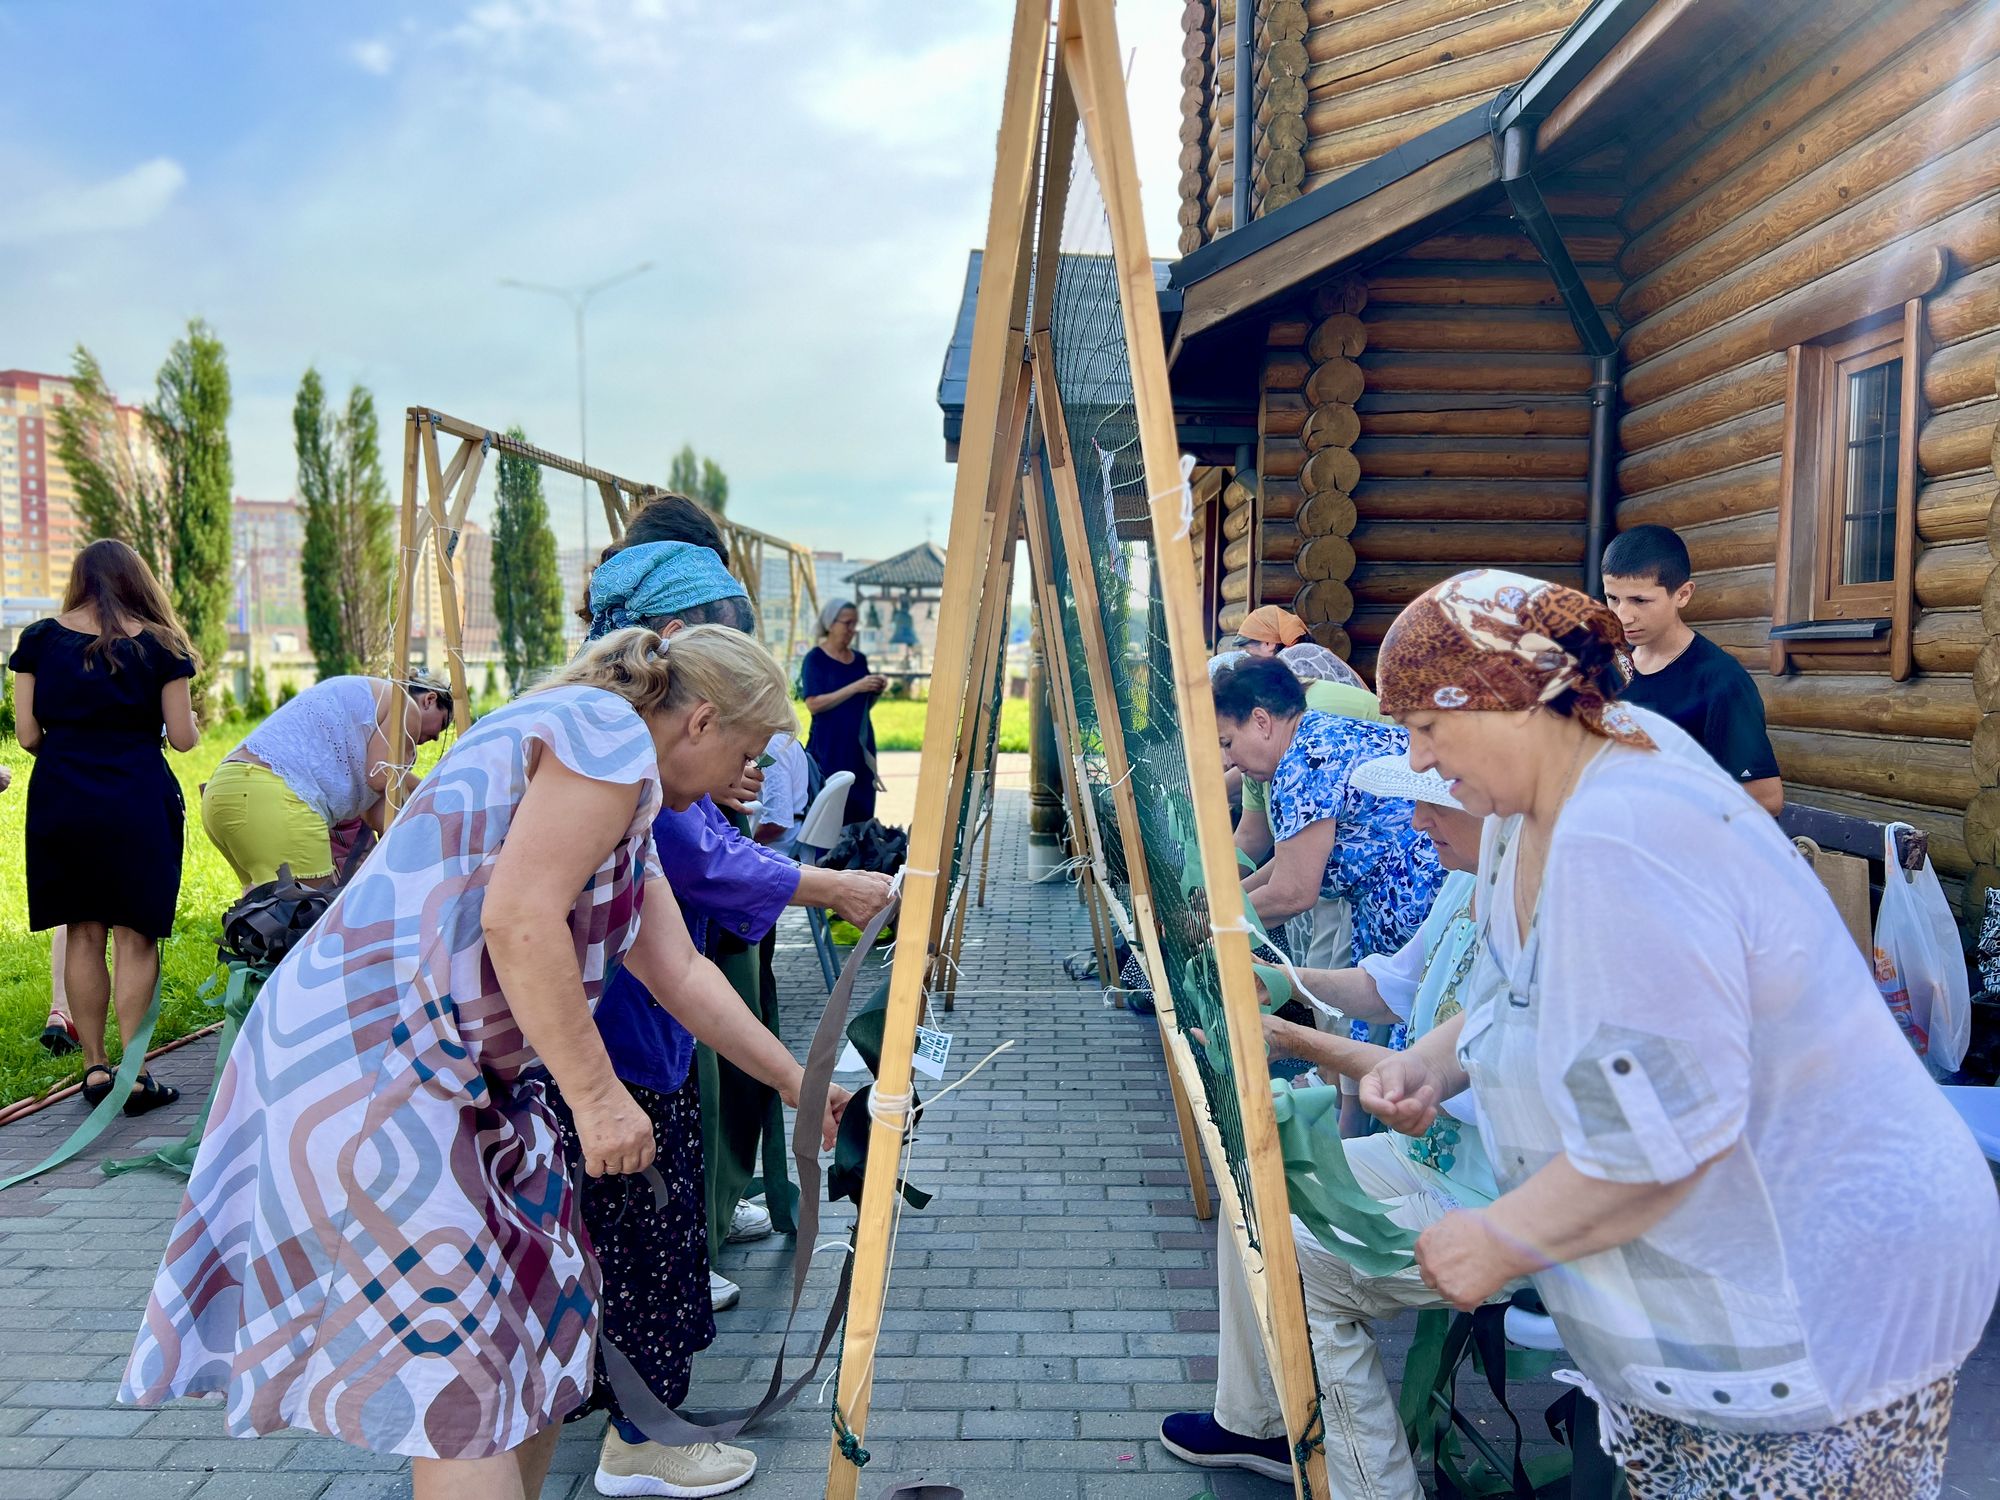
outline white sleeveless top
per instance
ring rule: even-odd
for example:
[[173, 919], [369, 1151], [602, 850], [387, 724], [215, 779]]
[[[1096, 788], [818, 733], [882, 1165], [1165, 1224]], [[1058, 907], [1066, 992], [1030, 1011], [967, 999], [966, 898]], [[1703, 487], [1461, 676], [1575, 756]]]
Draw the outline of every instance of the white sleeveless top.
[[368, 746], [376, 727], [375, 679], [362, 676], [337, 676], [319, 682], [273, 712], [237, 747], [262, 761], [311, 809], [331, 827], [360, 817], [381, 794], [369, 786]]

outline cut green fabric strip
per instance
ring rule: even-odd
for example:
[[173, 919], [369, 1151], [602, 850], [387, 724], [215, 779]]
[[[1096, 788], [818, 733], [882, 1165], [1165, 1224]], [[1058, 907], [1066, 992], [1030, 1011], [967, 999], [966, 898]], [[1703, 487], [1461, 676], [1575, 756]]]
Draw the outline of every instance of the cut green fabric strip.
[[230, 963], [219, 1003], [224, 1016], [210, 1089], [195, 1120], [181, 1141], [138, 1157], [104, 1161], [100, 1170], [112, 1176], [147, 1167], [160, 1167], [188, 1177], [199, 1149], [231, 1049], [252, 1004], [269, 976], [268, 972], [240, 963]]
[[41, 1163], [0, 1180], [0, 1192], [36, 1177], [67, 1163], [98, 1138], [120, 1112], [145, 1064], [145, 1058], [158, 1019], [161, 1003], [161, 985], [158, 979], [147, 1011], [137, 1031], [124, 1051], [109, 1093], [54, 1151]]
[[1417, 1234], [1390, 1221], [1388, 1208], [1360, 1188], [1349, 1166], [1339, 1129], [1340, 1091], [1336, 1085], [1299, 1090], [1277, 1080], [1272, 1084], [1273, 1107], [1288, 1186], [1291, 1211], [1307, 1225], [1322, 1248], [1346, 1260], [1365, 1276], [1378, 1277], [1392, 1274], [1411, 1265]]

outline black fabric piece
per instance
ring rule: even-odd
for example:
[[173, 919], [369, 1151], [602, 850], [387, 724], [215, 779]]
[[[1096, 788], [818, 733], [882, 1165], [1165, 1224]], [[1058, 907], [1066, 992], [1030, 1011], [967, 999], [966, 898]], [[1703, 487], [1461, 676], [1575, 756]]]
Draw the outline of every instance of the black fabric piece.
[[903, 865], [907, 856], [909, 837], [906, 830], [886, 825], [872, 818], [846, 826], [840, 840], [820, 863], [823, 868], [842, 870], [860, 870], [892, 875]]
[[1660, 714], [1699, 742], [1723, 770], [1739, 782], [1776, 778], [1780, 773], [1766, 730], [1762, 700], [1748, 672], [1727, 652], [1698, 633], [1678, 658], [1651, 674], [1635, 674], [1620, 695], [1621, 700]]

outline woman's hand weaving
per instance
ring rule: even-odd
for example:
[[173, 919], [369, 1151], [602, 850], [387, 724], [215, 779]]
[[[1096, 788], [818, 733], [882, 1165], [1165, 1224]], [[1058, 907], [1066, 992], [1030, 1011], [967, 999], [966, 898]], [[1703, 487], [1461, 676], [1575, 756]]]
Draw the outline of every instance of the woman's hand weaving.
[[622, 1085], [615, 1083], [597, 1097], [586, 1100], [572, 1097], [570, 1103], [585, 1160], [585, 1171], [592, 1177], [643, 1172], [655, 1157], [655, 1139], [651, 1121]]

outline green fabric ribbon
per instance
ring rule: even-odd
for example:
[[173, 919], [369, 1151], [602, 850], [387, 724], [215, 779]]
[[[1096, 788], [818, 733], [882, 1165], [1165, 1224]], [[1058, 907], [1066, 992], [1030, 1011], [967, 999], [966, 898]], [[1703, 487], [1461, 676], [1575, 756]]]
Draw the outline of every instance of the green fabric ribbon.
[[135, 1158], [104, 1161], [100, 1170], [112, 1176], [147, 1167], [160, 1167], [188, 1177], [199, 1149], [228, 1058], [249, 1010], [270, 975], [265, 971], [240, 963], [229, 963], [220, 1001], [213, 999], [213, 981], [203, 987], [201, 995], [212, 1007], [219, 1004], [224, 1016], [210, 1089], [195, 1120], [181, 1141]]
[[1387, 1276], [1412, 1265], [1416, 1233], [1391, 1222], [1388, 1207], [1362, 1190], [1353, 1175], [1339, 1132], [1340, 1090], [1338, 1086], [1298, 1089], [1276, 1080], [1272, 1084], [1273, 1107], [1288, 1184], [1291, 1212], [1305, 1222], [1324, 1249], [1346, 1260], [1365, 1276]]
[[0, 1180], [0, 1192], [65, 1164], [98, 1138], [121, 1111], [145, 1065], [145, 1059], [159, 1015], [162, 995], [160, 980], [156, 980], [155, 990], [140, 1026], [125, 1049], [108, 1093], [45, 1161]]

